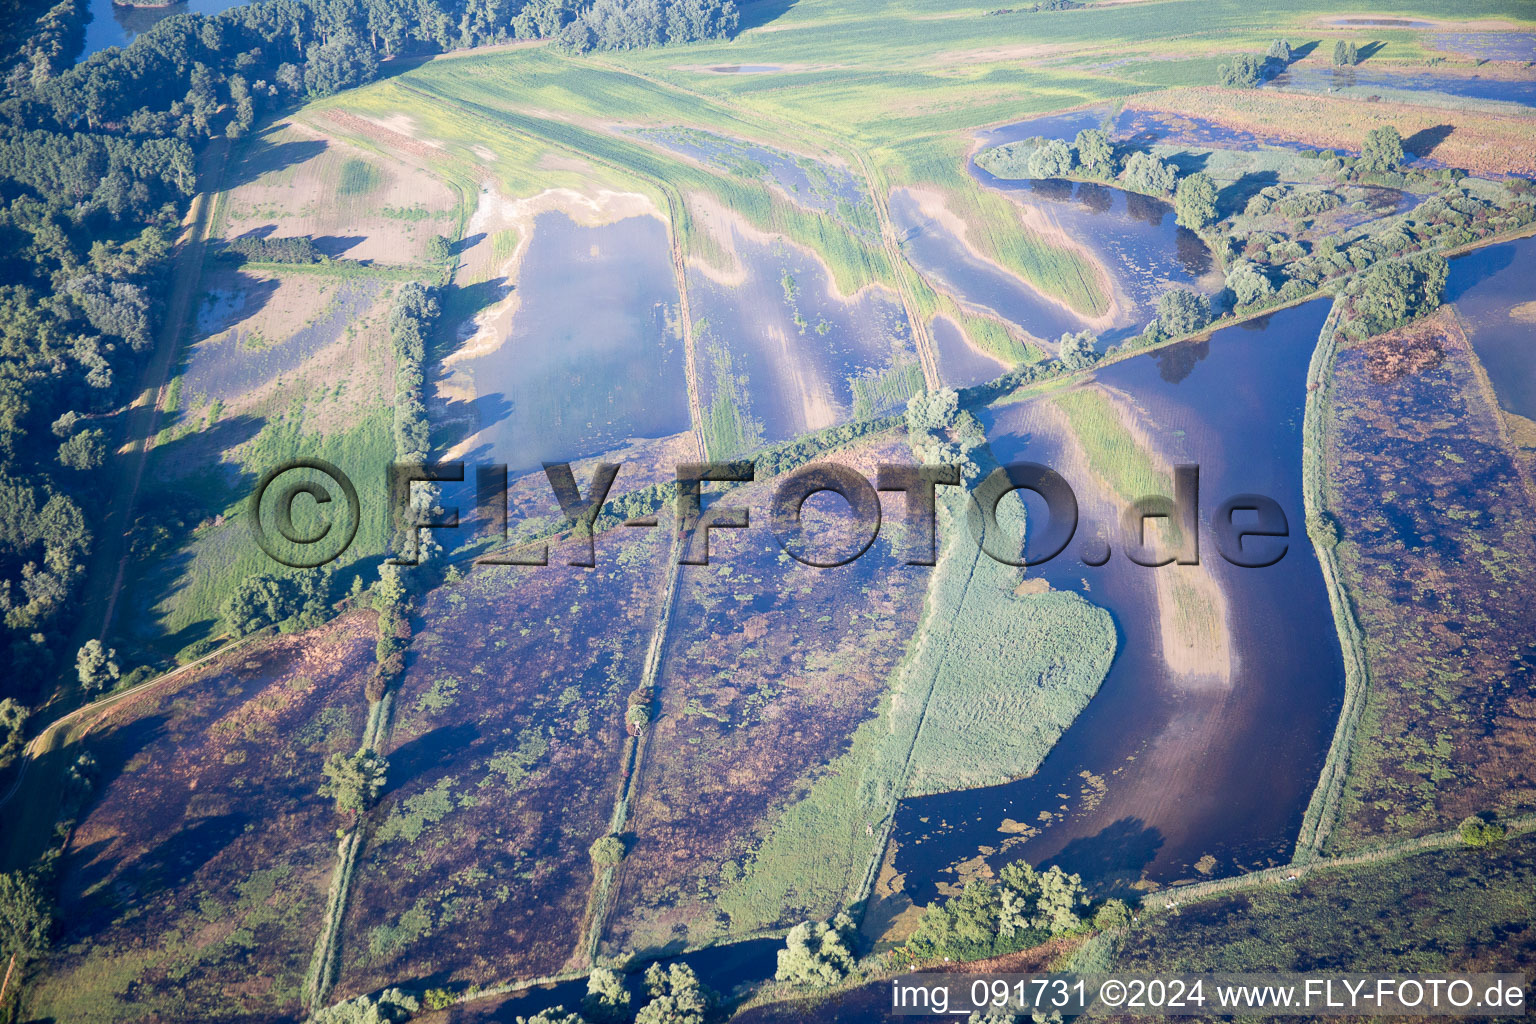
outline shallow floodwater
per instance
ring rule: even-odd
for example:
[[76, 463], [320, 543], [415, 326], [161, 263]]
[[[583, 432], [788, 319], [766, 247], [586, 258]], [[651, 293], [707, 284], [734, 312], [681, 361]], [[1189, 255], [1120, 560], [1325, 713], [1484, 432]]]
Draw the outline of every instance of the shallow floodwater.
[[[723, 283], [690, 268], [689, 284], [700, 394], [706, 420], [716, 422], [727, 405], [734, 405], [738, 418], [760, 442], [774, 442], [851, 419], [885, 414], [903, 406], [922, 381], [903, 307], [891, 293], [872, 287], [847, 300], [831, 293], [827, 269], [804, 250], [784, 244], [755, 242], [735, 232], [733, 243], [745, 275], [739, 282]], [[741, 451], [756, 447], [744, 439]]]
[[1437, 33], [1432, 36], [1433, 46], [1439, 50], [1460, 53], [1488, 60], [1523, 61], [1536, 60], [1536, 33], [1506, 32], [1464, 32], [1460, 33]]
[[381, 287], [374, 281], [347, 281], [339, 286], [315, 319], [287, 338], [268, 345], [251, 330], [235, 326], [244, 314], [251, 295], [268, 284], [240, 276], [240, 289], [213, 289], [204, 296], [197, 313], [197, 329], [204, 337], [189, 349], [181, 390], [190, 398], [226, 401], [265, 385], [299, 366], [321, 350], [343, 338], [348, 327], [374, 304]]
[[164, 18], [183, 13], [215, 14], [239, 4], [242, 0], [185, 0], [162, 7], [146, 8], [117, 7], [109, 0], [89, 0], [90, 19], [85, 28], [85, 38], [81, 59], [112, 46], [126, 47], [139, 35]]
[[1325, 67], [1295, 66], [1271, 79], [1269, 84], [1276, 88], [1315, 92], [1334, 92], [1362, 96], [1375, 93], [1392, 92], [1435, 93], [1464, 98], [1515, 103], [1529, 106], [1536, 105], [1536, 78], [1517, 79], [1392, 71], [1362, 67]]
[[931, 332], [937, 351], [940, 374], [945, 384], [958, 389], [994, 380], [1009, 369], [1009, 365], [969, 344], [958, 325], [946, 317], [937, 317], [932, 321]]
[[515, 288], [516, 311], [494, 324], [502, 339], [494, 349], [451, 365], [454, 375], [473, 383], [472, 418], [480, 431], [479, 446], [465, 455], [467, 462], [505, 462], [513, 472], [537, 468], [541, 461], [570, 461], [612, 450], [631, 438], [661, 438], [690, 429], [682, 339], [675, 324], [678, 297], [665, 226], [655, 217], [633, 217], [597, 227], [582, 227], [558, 211], [538, 215]]
[[1536, 421], [1536, 289], [1531, 288], [1531, 268], [1536, 258], [1536, 238], [1528, 238], [1481, 248], [1452, 259], [1444, 299], [1453, 303], [1477, 356], [1487, 372], [1500, 406], [1507, 411]]
[[[1001, 191], [1087, 249], [1110, 274], [1118, 307], [1113, 326], [1095, 330], [1107, 344], [1137, 333], [1152, 316], [1157, 296], [1174, 283], [1205, 291], [1217, 288], [1210, 253], [1196, 235], [1176, 225], [1171, 206], [1161, 201], [1101, 184], [1001, 179], [971, 163], [970, 172], [984, 186]], [[978, 256], [940, 222], [926, 215], [913, 195], [898, 189], [890, 198], [891, 217], [902, 234], [904, 250], [924, 274], [963, 301], [992, 312], [1044, 341], [1053, 342], [1063, 333], [1079, 331], [1091, 325], [1081, 314], [1041, 293], [1014, 274]]]
[[[1119, 652], [1101, 690], [1033, 777], [994, 788], [903, 801], [895, 823], [896, 870], [912, 881], [907, 893], [919, 904], [933, 899], [947, 869], [990, 848], [994, 868], [1014, 858], [1061, 864], [1104, 889], [1148, 879], [1162, 884], [1200, 876], [1196, 863], [1219, 875], [1287, 860], [1329, 742], [1342, 693], [1341, 658], [1321, 574], [1304, 531], [1300, 475], [1302, 407], [1307, 366], [1329, 304], [1318, 301], [1276, 313], [1265, 322], [1220, 330], [1207, 342], [1190, 342], [1108, 367], [1096, 375], [1098, 383], [1123, 395], [1142, 412], [1153, 442], [1171, 461], [1199, 464], [1202, 518], [1207, 523], [1220, 502], [1237, 493], [1259, 493], [1279, 501], [1289, 520], [1291, 545], [1278, 565], [1242, 570], [1221, 561], [1207, 524], [1201, 538], [1201, 553], [1227, 594], [1233, 668], [1230, 685], [1193, 685], [1174, 676], [1162, 658], [1151, 574], [1162, 570], [1133, 565], [1118, 548], [1105, 566], [1093, 569], [1076, 558], [1077, 547], [1110, 524], [1083, 521], [1068, 552], [1034, 571], [1059, 589], [1076, 591], [1112, 613], [1119, 633]], [[1063, 420], [1040, 414], [1033, 402], [997, 408], [984, 417], [997, 459], [1067, 466]], [[997, 853], [1021, 825], [1040, 833]], [[1065, 473], [1082, 495], [1089, 488]]]

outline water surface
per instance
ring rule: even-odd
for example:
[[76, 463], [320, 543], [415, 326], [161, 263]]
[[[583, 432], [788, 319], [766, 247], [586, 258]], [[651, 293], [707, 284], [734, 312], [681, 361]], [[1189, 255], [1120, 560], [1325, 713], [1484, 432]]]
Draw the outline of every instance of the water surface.
[[[684, 349], [676, 319], [678, 296], [665, 225], [654, 216], [633, 217], [597, 227], [581, 227], [560, 211], [538, 215], [515, 288], [516, 308], [493, 323], [501, 342], [483, 354], [451, 364], [456, 380], [472, 384], [471, 417], [480, 433], [467, 461], [505, 463], [514, 472], [537, 468], [541, 461], [570, 461], [611, 451], [630, 439], [663, 437], [690, 429], [684, 367]], [[453, 402], [449, 415], [463, 411]]]
[[[1110, 524], [1085, 520], [1068, 551], [1037, 571], [1056, 588], [1077, 591], [1115, 616], [1120, 649], [1101, 690], [1032, 778], [993, 788], [903, 801], [895, 819], [896, 869], [910, 880], [908, 893], [918, 904], [931, 901], [948, 868], [988, 847], [994, 868], [1015, 857], [1060, 864], [1103, 886], [1150, 880], [1161, 884], [1201, 876], [1197, 863], [1220, 875], [1287, 861], [1331, 735], [1343, 686], [1340, 653], [1319, 568], [1304, 532], [1300, 482], [1301, 424], [1306, 368], [1328, 307], [1325, 299], [1275, 314], [1264, 322], [1220, 330], [1207, 342], [1191, 342], [1107, 367], [1096, 378], [1144, 411], [1155, 444], [1172, 460], [1200, 465], [1202, 515], [1207, 521], [1223, 499], [1244, 492], [1270, 495], [1284, 508], [1292, 531], [1289, 551], [1276, 566], [1242, 570], [1222, 562], [1207, 528], [1200, 552], [1228, 594], [1233, 666], [1231, 686], [1192, 686], [1172, 676], [1162, 658], [1149, 573], [1161, 571], [1132, 565], [1118, 549], [1105, 566], [1093, 569], [1077, 558], [1077, 546]], [[994, 409], [984, 418], [998, 460], [1066, 465], [1067, 442], [1053, 422], [1026, 403]], [[1011, 834], [1009, 821], [1041, 830], [1037, 836], [997, 853]]]
[[1526, 238], [1486, 247], [1452, 258], [1444, 299], [1453, 303], [1478, 358], [1484, 366], [1502, 409], [1536, 421], [1536, 288], [1532, 287], [1531, 267], [1536, 259], [1536, 238]]
[[184, 0], [161, 7], [117, 7], [109, 0], [89, 0], [89, 20], [85, 27], [85, 39], [81, 59], [112, 46], [125, 47], [159, 21], [176, 14], [192, 13], [211, 15], [238, 5], [245, 0]]

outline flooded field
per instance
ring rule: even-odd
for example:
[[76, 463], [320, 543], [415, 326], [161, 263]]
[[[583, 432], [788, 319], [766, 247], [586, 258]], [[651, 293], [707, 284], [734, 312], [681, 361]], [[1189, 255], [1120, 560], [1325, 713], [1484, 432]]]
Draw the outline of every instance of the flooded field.
[[1426, 93], [1471, 99], [1513, 103], [1528, 106], [1536, 105], [1536, 79], [1513, 79], [1467, 75], [1413, 73], [1364, 67], [1328, 67], [1294, 66], [1270, 80], [1269, 84], [1275, 88], [1314, 92], [1325, 92], [1365, 98], [1374, 95], [1406, 100]]
[[1528, 421], [1536, 421], [1536, 304], [1532, 297], [1530, 268], [1536, 257], [1536, 239], [1528, 238], [1483, 248], [1453, 259], [1444, 299], [1452, 304], [1492, 385], [1501, 408]]
[[[1500, 299], [1507, 318], [1510, 282], [1525, 279], [1509, 265], [1513, 246], [1496, 246], [1453, 260], [1455, 310], [1343, 350], [1337, 355], [1329, 456], [1330, 491], [1341, 526], [1340, 562], [1359, 617], [1373, 682], [1330, 851], [1347, 851], [1381, 839], [1451, 827], [1467, 815], [1487, 811], [1510, 815], [1536, 806], [1536, 775], [1531, 768], [1536, 736], [1529, 710], [1536, 692], [1536, 653], [1528, 604], [1536, 561], [1536, 488], [1514, 455], [1509, 419], [1474, 356], [1479, 322], [1497, 322]], [[1491, 355], [1506, 355], [1496, 331], [1485, 338]], [[1475, 343], [1469, 345], [1458, 320], [1470, 323]]]
[[[363, 691], [374, 641], [371, 616], [351, 616], [304, 638], [283, 638], [257, 654], [234, 654], [181, 683], [112, 711], [94, 731], [91, 763], [77, 772], [100, 785], [71, 839], [62, 864], [59, 918], [63, 921], [54, 974], [35, 996], [41, 1017], [82, 1022], [160, 1017], [287, 1021], [300, 1014], [300, 991], [320, 926], [334, 859], [333, 831], [340, 820], [328, 800], [316, 794], [320, 765], [330, 752], [355, 750], [368, 708]], [[106, 993], [92, 980], [105, 973], [117, 980]]]
[[266, 385], [299, 368], [323, 350], [354, 333], [366, 314], [373, 313], [389, 289], [379, 280], [308, 277], [291, 278], [243, 271], [220, 273], [202, 298], [196, 317], [198, 337], [185, 356], [186, 367], [180, 382], [181, 392], [196, 405], [206, 401], [227, 402]]
[[643, 129], [637, 132], [641, 137], [715, 168], [776, 185], [798, 204], [819, 212], [838, 214], [844, 221], [855, 225], [861, 220], [872, 227], [874, 212], [869, 194], [847, 169], [767, 147], [696, 129]]
[[581, 226], [563, 212], [538, 213], [514, 286], [483, 320], [460, 333], [473, 332], [463, 347], [445, 362], [449, 372], [439, 390], [448, 398], [445, 418], [467, 424], [470, 438], [459, 450], [470, 461], [507, 463], [514, 473], [538, 467], [541, 461], [573, 460], [621, 447], [630, 439], [666, 437], [689, 429], [684, 349], [677, 319], [678, 296], [664, 223], [654, 217], [636, 216], [593, 227]]
[[902, 407], [923, 382], [903, 308], [891, 292], [871, 287], [848, 299], [834, 293], [826, 267], [805, 250], [781, 242], [750, 238], [732, 225], [733, 246], [742, 272], [728, 281], [690, 266], [689, 285], [701, 402], [704, 408], [706, 445], [712, 456], [724, 456], [852, 419], [881, 415]]
[[[1162, 460], [1198, 463], [1204, 517], [1229, 495], [1248, 491], [1273, 497], [1286, 512], [1291, 532], [1287, 555], [1269, 569], [1238, 569], [1221, 560], [1207, 533], [1201, 545], [1202, 566], [1216, 589], [1189, 575], [1185, 593], [1160, 594], [1154, 574], [1188, 574], [1197, 567], [1145, 568], [1128, 562], [1106, 515], [1114, 506], [1093, 482], [1109, 429], [1048, 398], [992, 410], [987, 435], [999, 460], [1063, 465], [1085, 511], [1076, 546], [1036, 571], [1058, 589], [1078, 591], [1112, 613], [1120, 636], [1119, 653], [1100, 691], [1032, 778], [990, 789], [903, 801], [893, 835], [895, 871], [914, 881], [907, 893], [920, 904], [937, 895], [933, 883], [980, 869], [979, 856], [995, 867], [1018, 856], [1080, 872], [1099, 888], [1174, 881], [1277, 863], [1287, 858], [1333, 727], [1342, 681], [1341, 663], [1319, 569], [1301, 526], [1300, 430], [1305, 371], [1328, 305], [1315, 303], [1105, 368], [1091, 385], [1111, 408], [1119, 408], [1136, 445]], [[1194, 636], [1212, 636], [1223, 619], [1226, 640], [1210, 651], [1173, 648], [1182, 615], [1193, 615]], [[1085, 564], [1101, 539], [1115, 552], [1103, 568]], [[1205, 618], [1189, 610], [1203, 601], [1210, 606]], [[1073, 431], [1089, 449], [1085, 463]]]
[[608, 832], [628, 753], [624, 718], [627, 698], [640, 684], [644, 654], [661, 612], [668, 546], [660, 532], [622, 531], [591, 570], [566, 567], [569, 552], [555, 549], [546, 568], [482, 567], [432, 595], [411, 644], [412, 660], [398, 690], [389, 742], [390, 778], [356, 875], [349, 905], [339, 990], [351, 995], [409, 978], [428, 984], [482, 984], [554, 973], [581, 953], [593, 873], [588, 847]]
[[970, 345], [959, 327], [947, 317], [936, 317], [931, 324], [931, 334], [938, 351], [940, 373], [946, 386], [962, 388], [994, 380], [1009, 368], [1006, 363]]
[[1464, 54], [1485, 60], [1516, 61], [1536, 61], [1536, 33], [1522, 32], [1441, 32], [1431, 36], [1434, 49]]
[[[870, 844], [864, 820], [824, 821], [816, 834], [792, 839], [786, 863], [784, 837], [765, 845], [783, 808], [802, 799], [811, 779], [827, 774], [826, 766], [845, 752], [859, 724], [873, 718], [922, 608], [930, 570], [908, 565], [884, 538], [851, 564], [834, 568], [809, 567], [791, 559], [765, 527], [768, 486], [733, 490], [730, 502], [752, 505], [754, 530], [716, 532], [709, 566], [684, 566], [659, 673], [658, 711], [631, 806], [634, 846], [624, 864], [603, 951], [653, 953], [830, 913], [858, 882], [861, 851]], [[903, 460], [903, 440], [877, 442], [840, 455], [837, 462], [871, 475], [877, 462]], [[831, 496], [824, 506], [841, 522], [842, 500]]]

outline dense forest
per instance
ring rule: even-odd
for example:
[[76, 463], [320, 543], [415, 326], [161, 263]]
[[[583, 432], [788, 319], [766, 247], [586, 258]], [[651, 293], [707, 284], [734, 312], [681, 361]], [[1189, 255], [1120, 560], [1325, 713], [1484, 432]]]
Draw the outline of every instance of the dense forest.
[[118, 422], [156, 335], [171, 247], [196, 183], [198, 152], [213, 139], [242, 137], [267, 112], [368, 82], [391, 57], [547, 37], [574, 51], [651, 46], [730, 34], [739, 23], [735, 0], [263, 0], [214, 15], [180, 14], [163, 19], [125, 48], [109, 48], [75, 64], [87, 12], [84, 0], [66, 0], [46, 9], [11, 0], [0, 11], [0, 253], [0, 617], [0, 658], [13, 667], [0, 693], [33, 704], [74, 657], [67, 647], [71, 599], [80, 593], [91, 548], [94, 511], [110, 493], [101, 469], [123, 439]]

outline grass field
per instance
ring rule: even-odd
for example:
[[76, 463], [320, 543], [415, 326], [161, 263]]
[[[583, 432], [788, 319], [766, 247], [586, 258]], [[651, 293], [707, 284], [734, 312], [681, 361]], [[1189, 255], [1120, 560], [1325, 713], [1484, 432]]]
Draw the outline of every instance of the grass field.
[[1123, 949], [1113, 958], [1113, 969], [1138, 972], [1281, 971], [1359, 971], [1413, 973], [1447, 971], [1523, 971], [1536, 953], [1536, 934], [1530, 924], [1536, 912], [1536, 869], [1529, 836], [1484, 850], [1451, 850], [1409, 856], [1311, 876], [1297, 883], [1279, 883], [1255, 892], [1190, 904], [1130, 932]]

